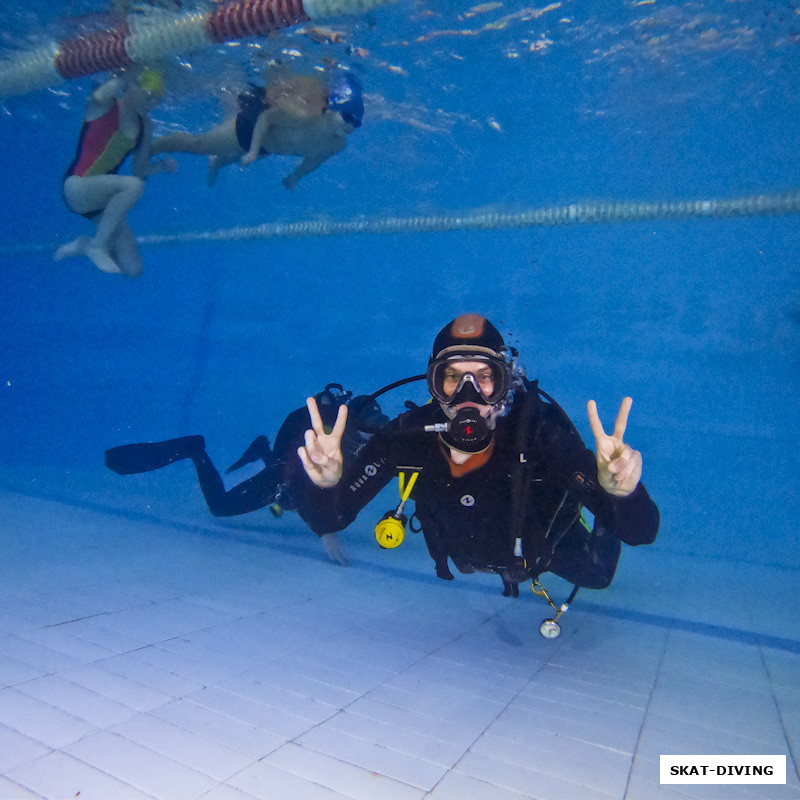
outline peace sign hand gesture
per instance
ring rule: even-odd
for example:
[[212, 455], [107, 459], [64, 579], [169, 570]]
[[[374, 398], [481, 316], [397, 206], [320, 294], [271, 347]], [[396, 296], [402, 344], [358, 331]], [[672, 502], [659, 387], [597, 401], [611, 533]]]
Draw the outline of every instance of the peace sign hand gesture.
[[615, 424], [613, 435], [606, 435], [599, 417], [595, 401], [590, 399], [587, 408], [591, 428], [596, 440], [597, 464], [599, 481], [604, 490], [611, 495], [623, 497], [632, 493], [640, 481], [642, 472], [642, 454], [623, 442], [623, 437], [632, 403], [632, 398], [624, 397]]
[[341, 478], [343, 469], [343, 461], [341, 442], [347, 419], [347, 406], [343, 404], [339, 406], [336, 421], [330, 433], [325, 432], [316, 401], [312, 396], [306, 400], [313, 428], [305, 432], [305, 446], [299, 447], [297, 451], [306, 472], [313, 483], [322, 488], [329, 488], [335, 486]]

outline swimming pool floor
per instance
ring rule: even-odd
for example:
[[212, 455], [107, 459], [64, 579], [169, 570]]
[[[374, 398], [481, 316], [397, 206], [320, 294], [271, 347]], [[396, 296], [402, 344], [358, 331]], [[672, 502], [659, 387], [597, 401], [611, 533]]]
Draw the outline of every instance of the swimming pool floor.
[[[352, 560], [347, 568], [328, 562], [318, 542], [292, 514], [275, 521], [264, 511], [224, 523], [210, 518], [187, 474], [168, 469], [163, 477], [74, 479], [90, 489], [44, 500], [34, 482], [0, 491], [4, 512], [0, 593], [0, 798], [157, 798], [165, 800], [375, 800], [573, 800], [721, 798], [800, 798], [796, 759], [800, 745], [800, 634], [775, 619], [775, 601], [796, 599], [797, 577], [744, 564], [718, 575], [706, 564], [652, 548], [626, 551], [616, 582], [604, 593], [584, 592], [564, 618], [561, 638], [546, 642], [537, 631], [549, 608], [526, 589], [519, 601], [503, 598], [495, 576], [459, 577], [449, 584], [436, 579], [418, 536], [395, 551], [380, 551], [371, 536], [369, 511], [344, 537]], [[786, 754], [787, 785], [659, 785], [659, 755], [668, 754]], [[792, 620], [791, 605], [777, 612]]]

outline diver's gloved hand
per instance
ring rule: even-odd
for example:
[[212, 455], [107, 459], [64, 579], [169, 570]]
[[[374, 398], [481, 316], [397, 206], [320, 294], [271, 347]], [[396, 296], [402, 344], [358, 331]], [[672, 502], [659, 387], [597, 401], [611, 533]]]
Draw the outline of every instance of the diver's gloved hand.
[[349, 559], [343, 545], [335, 533], [328, 533], [320, 536], [321, 541], [327, 555], [331, 561], [345, 566], [349, 564]]
[[449, 568], [446, 560], [441, 563], [436, 563], [435, 568], [437, 577], [444, 580], [454, 580], [454, 577], [451, 572]]

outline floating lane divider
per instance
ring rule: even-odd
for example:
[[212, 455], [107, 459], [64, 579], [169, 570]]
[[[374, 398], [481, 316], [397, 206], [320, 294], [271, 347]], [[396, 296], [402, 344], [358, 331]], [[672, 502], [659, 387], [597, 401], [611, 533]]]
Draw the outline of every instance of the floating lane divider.
[[206, 13], [160, 14], [145, 18], [130, 17], [116, 29], [95, 32], [60, 42], [53, 42], [32, 51], [19, 53], [0, 62], [0, 98], [22, 94], [100, 72], [125, 68], [135, 64], [149, 64], [170, 56], [182, 54], [227, 42], [264, 34], [305, 22], [322, 20], [339, 16], [364, 13], [394, 0], [240, 0], [220, 5]]
[[317, 220], [286, 223], [269, 223], [207, 231], [144, 235], [136, 238], [140, 244], [157, 245], [195, 242], [282, 238], [303, 238], [329, 236], [349, 236], [361, 234], [389, 234], [479, 230], [653, 221], [684, 220], [708, 218], [752, 217], [800, 214], [800, 189], [781, 193], [725, 199], [642, 202], [584, 202], [513, 212], [489, 212], [471, 211], [456, 215], [364, 218], [343, 221]]
[[[304, 238], [369, 234], [412, 234], [457, 231], [485, 230], [618, 223], [795, 215], [800, 213], [800, 189], [777, 194], [766, 194], [727, 199], [688, 200], [643, 202], [584, 202], [512, 212], [495, 212], [469, 211], [458, 214], [408, 217], [383, 216], [372, 219], [362, 218], [341, 221], [329, 220], [314, 220], [282, 223], [275, 222], [205, 231], [139, 235], [135, 238], [139, 244], [156, 246], [212, 242], [288, 238]], [[56, 251], [57, 243], [0, 245], [0, 254], [16, 256]]]

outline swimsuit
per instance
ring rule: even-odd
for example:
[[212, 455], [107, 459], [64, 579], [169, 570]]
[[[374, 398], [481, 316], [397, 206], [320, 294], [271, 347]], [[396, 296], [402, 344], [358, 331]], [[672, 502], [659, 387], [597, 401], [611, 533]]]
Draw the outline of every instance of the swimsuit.
[[143, 129], [140, 121], [136, 135], [132, 137], [120, 132], [120, 122], [119, 105], [116, 101], [110, 110], [98, 118], [83, 123], [79, 139], [76, 156], [66, 173], [66, 177], [74, 175], [82, 177], [111, 174], [116, 174], [126, 157], [137, 148], [141, 141]]
[[[80, 134], [75, 158], [66, 171], [65, 179], [72, 176], [87, 177], [116, 174], [128, 155], [138, 147], [142, 140], [143, 128], [140, 117], [137, 132], [135, 138], [120, 132], [119, 104], [116, 100], [111, 109], [98, 118], [84, 122]], [[75, 212], [93, 221], [104, 212], [103, 208], [88, 212]], [[65, 204], [72, 210], [70, 203], [65, 199]]]
[[[247, 153], [250, 149], [255, 125], [261, 113], [269, 108], [266, 98], [266, 90], [257, 86], [253, 86], [250, 91], [241, 93], [238, 97], [239, 108], [235, 122], [235, 130], [238, 143], [241, 149]], [[260, 155], [268, 155], [267, 151], [261, 148]]]

